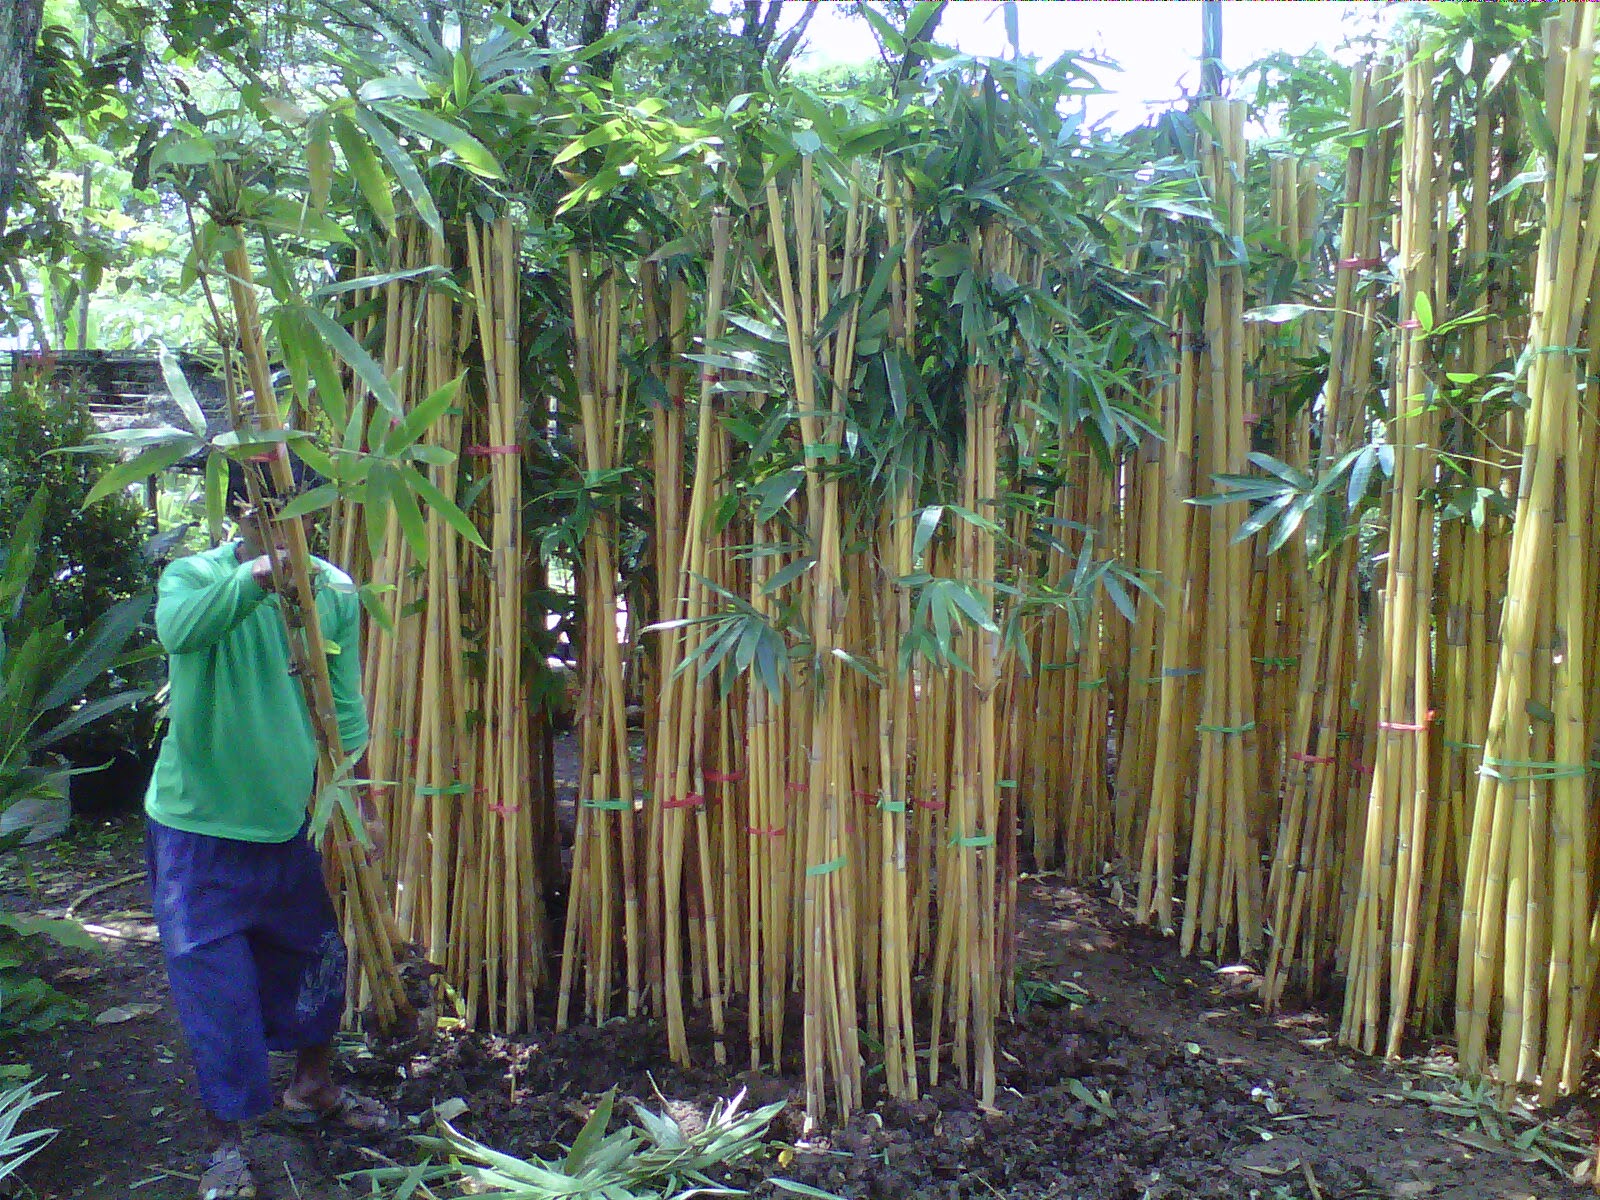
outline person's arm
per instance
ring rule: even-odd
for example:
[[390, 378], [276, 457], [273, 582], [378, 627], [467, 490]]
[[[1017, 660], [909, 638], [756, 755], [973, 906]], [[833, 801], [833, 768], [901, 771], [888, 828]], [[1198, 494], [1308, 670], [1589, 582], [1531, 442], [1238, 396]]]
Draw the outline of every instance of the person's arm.
[[337, 644], [339, 652], [328, 656], [330, 679], [343, 753], [347, 756], [358, 751], [364, 752], [370, 735], [367, 712], [363, 695], [360, 662], [360, 629], [359, 604], [352, 595], [335, 594], [332, 605], [336, 619], [330, 622], [329, 637]]
[[156, 627], [159, 641], [170, 654], [185, 654], [203, 650], [217, 644], [244, 620], [269, 594], [258, 581], [254, 562], [244, 562], [220, 579], [213, 579], [205, 564], [196, 559], [184, 558], [173, 563], [161, 575], [157, 588]]

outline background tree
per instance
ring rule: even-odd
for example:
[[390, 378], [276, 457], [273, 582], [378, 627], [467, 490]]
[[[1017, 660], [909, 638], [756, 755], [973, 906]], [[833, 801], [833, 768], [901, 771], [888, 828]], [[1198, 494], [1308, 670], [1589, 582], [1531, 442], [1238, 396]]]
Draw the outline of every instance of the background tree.
[[0, 9], [0, 234], [4, 231], [11, 195], [15, 185], [18, 159], [26, 137], [34, 82], [34, 69], [43, 10], [43, 0], [14, 0]]

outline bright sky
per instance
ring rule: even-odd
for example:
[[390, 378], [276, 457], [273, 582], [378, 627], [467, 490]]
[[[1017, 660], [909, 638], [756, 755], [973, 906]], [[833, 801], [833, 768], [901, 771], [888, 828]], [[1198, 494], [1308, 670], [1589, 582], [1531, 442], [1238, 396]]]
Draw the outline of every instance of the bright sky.
[[[1198, 87], [1202, 4], [1197, 0], [1022, 0], [1017, 7], [1022, 51], [1048, 61], [1067, 51], [1093, 51], [1120, 63], [1121, 72], [1105, 71], [1101, 81], [1113, 94], [1090, 101], [1090, 119], [1110, 115], [1115, 126], [1134, 126], [1145, 118], [1147, 105], [1165, 105]], [[1317, 44], [1333, 49], [1358, 26], [1368, 29], [1387, 5], [1376, 0], [1346, 4], [1321, 0], [1229, 0], [1222, 6], [1224, 67], [1236, 71], [1274, 49], [1300, 53]], [[866, 25], [848, 15], [844, 4], [824, 2], [810, 25], [802, 62], [815, 65], [869, 61], [877, 54]], [[971, 54], [999, 56], [1008, 49], [1001, 4], [995, 0], [954, 0], [944, 16], [936, 39]], [[799, 12], [802, 4], [789, 0], [785, 6]]]

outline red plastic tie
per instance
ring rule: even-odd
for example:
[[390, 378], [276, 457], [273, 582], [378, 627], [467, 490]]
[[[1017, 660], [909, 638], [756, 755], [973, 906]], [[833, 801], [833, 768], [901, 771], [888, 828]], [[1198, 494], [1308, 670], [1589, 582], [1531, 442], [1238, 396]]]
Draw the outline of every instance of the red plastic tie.
[[519, 811], [521, 806], [518, 804], [505, 805], [499, 804], [490, 804], [487, 809], [503, 818], [509, 814], [513, 814]]
[[1407, 330], [1418, 329], [1422, 327], [1420, 319], [1412, 318], [1400, 323], [1399, 328]]
[[484, 445], [474, 444], [467, 447], [466, 454], [473, 457], [509, 456], [520, 454], [520, 445], [515, 444], [505, 445]]
[[747, 831], [750, 835], [757, 836], [775, 837], [784, 836], [786, 832], [785, 827], [767, 827], [747, 826]]
[[704, 807], [704, 797], [697, 794], [691, 793], [681, 798], [670, 797], [663, 802], [663, 808], [671, 809], [694, 808]]
[[1378, 721], [1379, 730], [1387, 730], [1397, 732], [1419, 732], [1429, 728], [1436, 714], [1436, 710], [1429, 710], [1423, 722], [1415, 724], [1399, 723], [1384, 721]]
[[1258, 424], [1261, 418], [1259, 413], [1250, 412], [1244, 416], [1244, 423], [1248, 426], [1252, 426]]
[[743, 771], [724, 772], [705, 772], [703, 777], [707, 782], [718, 783], [731, 783], [744, 781], [745, 775]]
[[807, 794], [808, 788], [806, 784], [791, 781], [786, 784], [786, 789], [790, 794], [797, 795]]
[[924, 799], [915, 799], [914, 802], [917, 807], [930, 811], [943, 811], [946, 807], [946, 801], [935, 799], [922, 800]]
[[245, 461], [258, 464], [269, 464], [283, 457], [285, 449], [282, 443], [278, 443], [272, 450], [258, 454], [246, 456]]
[[876, 802], [880, 793], [874, 791], [867, 791], [856, 789], [852, 789], [852, 796], [856, 799], [868, 802]]
[[1289, 757], [1298, 762], [1308, 765], [1326, 765], [1331, 764], [1335, 761], [1335, 757], [1331, 755], [1320, 756], [1302, 752], [1290, 752]]
[[1380, 256], [1370, 258], [1349, 258], [1338, 260], [1335, 268], [1351, 270], [1374, 269], [1384, 265], [1384, 261]]

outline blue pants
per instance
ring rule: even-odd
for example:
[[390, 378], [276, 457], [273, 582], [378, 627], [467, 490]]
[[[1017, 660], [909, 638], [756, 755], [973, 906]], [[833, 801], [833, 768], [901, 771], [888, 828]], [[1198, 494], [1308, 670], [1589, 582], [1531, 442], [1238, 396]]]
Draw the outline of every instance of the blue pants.
[[229, 1122], [255, 1119], [273, 1107], [267, 1052], [294, 1051], [331, 1042], [340, 1024], [345, 992], [346, 954], [324, 883], [320, 856], [304, 833], [285, 843], [251, 843], [178, 831], [149, 821], [146, 847], [156, 920], [177, 1012], [195, 1066], [202, 1103], [214, 1117]]

